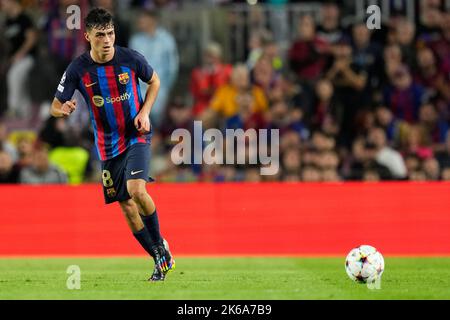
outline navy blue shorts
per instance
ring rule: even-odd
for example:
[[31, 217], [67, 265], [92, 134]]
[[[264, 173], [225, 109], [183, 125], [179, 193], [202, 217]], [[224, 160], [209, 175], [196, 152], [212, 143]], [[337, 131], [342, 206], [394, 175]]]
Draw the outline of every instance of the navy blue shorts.
[[149, 175], [150, 153], [150, 144], [139, 143], [131, 146], [119, 155], [111, 159], [102, 162], [102, 181], [105, 203], [108, 204], [118, 201], [124, 201], [131, 198], [127, 190], [127, 181], [131, 179], [142, 179], [148, 182], [154, 180]]

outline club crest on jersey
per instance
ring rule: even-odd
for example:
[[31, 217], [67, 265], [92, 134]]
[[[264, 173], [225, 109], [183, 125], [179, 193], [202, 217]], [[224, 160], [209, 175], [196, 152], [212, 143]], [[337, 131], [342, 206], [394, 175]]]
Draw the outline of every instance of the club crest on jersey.
[[124, 85], [126, 85], [129, 81], [129, 77], [128, 73], [124, 72], [126, 73], [119, 74], [118, 77], [120, 83]]

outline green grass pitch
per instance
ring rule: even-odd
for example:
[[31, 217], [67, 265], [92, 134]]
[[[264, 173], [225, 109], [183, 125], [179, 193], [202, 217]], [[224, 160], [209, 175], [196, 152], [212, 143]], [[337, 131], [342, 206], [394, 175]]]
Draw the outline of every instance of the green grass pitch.
[[[196, 258], [178, 257], [176, 269], [169, 274], [164, 282], [153, 283], [146, 281], [151, 272], [152, 264], [149, 259], [137, 257], [128, 258], [56, 258], [40, 259], [36, 258], [0, 259], [0, 299], [201, 299], [375, 299], [450, 299], [450, 257], [442, 258], [403, 258], [385, 257], [386, 267], [380, 290], [369, 290], [366, 286], [352, 282], [347, 276], [344, 269], [344, 258], [306, 258], [250, 257]], [[66, 272], [68, 265], [78, 265], [81, 270], [81, 290], [70, 290], [65, 286], [68, 276]]]

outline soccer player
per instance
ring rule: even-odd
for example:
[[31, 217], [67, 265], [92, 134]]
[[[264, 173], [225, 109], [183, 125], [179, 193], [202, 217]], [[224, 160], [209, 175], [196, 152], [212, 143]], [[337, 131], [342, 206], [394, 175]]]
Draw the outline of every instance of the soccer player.
[[[85, 20], [86, 33], [85, 38], [90, 44], [91, 49], [77, 58], [68, 66], [58, 86], [51, 108], [51, 115], [55, 117], [66, 117], [76, 110], [76, 101], [72, 97], [76, 88], [80, 91], [87, 103], [95, 135], [95, 142], [102, 165], [102, 175], [104, 196], [106, 204], [118, 202], [135, 237], [145, 250], [153, 257], [155, 264], [153, 273], [149, 280], [156, 281], [164, 280], [168, 271], [174, 268], [175, 264], [166, 241], [161, 236], [155, 204], [145, 188], [149, 179], [150, 144], [152, 132], [149, 115], [158, 93], [160, 82], [159, 77], [142, 55], [135, 51], [114, 45], [115, 39], [114, 21], [112, 15], [103, 8], [94, 8], [88, 14]], [[148, 90], [143, 101], [140, 91], [139, 78], [148, 84]]]

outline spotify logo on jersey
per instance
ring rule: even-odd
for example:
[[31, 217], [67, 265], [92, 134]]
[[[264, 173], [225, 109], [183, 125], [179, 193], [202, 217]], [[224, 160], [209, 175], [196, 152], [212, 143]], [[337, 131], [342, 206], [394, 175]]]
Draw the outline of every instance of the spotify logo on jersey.
[[106, 100], [107, 103], [114, 103], [123, 101], [128, 100], [131, 96], [132, 95], [127, 92], [117, 97], [107, 97]]
[[125, 101], [130, 99], [131, 96], [132, 95], [127, 92], [117, 97], [106, 97], [105, 100], [102, 96], [96, 95], [92, 97], [92, 101], [94, 105], [98, 107], [102, 107], [105, 103], [105, 102], [109, 104]]
[[104, 98], [100, 96], [96, 95], [92, 97], [92, 101], [94, 105], [98, 107], [102, 107], [104, 104]]

